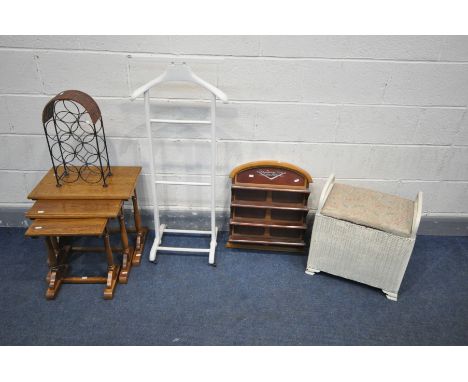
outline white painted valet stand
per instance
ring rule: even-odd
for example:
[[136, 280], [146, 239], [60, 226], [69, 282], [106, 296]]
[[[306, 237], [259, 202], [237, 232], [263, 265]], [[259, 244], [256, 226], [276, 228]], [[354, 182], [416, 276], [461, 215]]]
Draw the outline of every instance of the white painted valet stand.
[[[223, 92], [196, 75], [185, 62], [181, 63], [176, 63], [172, 62], [163, 74], [149, 82], [143, 86], [135, 90], [131, 96], [132, 101], [144, 93], [146, 125], [149, 142], [151, 159], [150, 163], [154, 214], [155, 238], [151, 249], [149, 258], [151, 262], [156, 262], [157, 251], [161, 250], [174, 252], [193, 253], [208, 253], [209, 257], [209, 264], [215, 266], [215, 253], [217, 242], [217, 230], [215, 218], [215, 189], [216, 153], [216, 97], [226, 103], [228, 101], [227, 97]], [[211, 183], [201, 182], [164, 181], [156, 179], [152, 140], [151, 123], [182, 124], [211, 125]], [[197, 186], [206, 186], [211, 188], [211, 201], [210, 205], [211, 219], [211, 228], [209, 231], [199, 230], [177, 229], [168, 229], [165, 224], [160, 224], [156, 185], [163, 184]], [[170, 81], [173, 82], [189, 82], [197, 84], [206, 89], [211, 93], [211, 120], [184, 120], [150, 119], [150, 97], [149, 93], [150, 89], [161, 83]], [[210, 249], [198, 248], [170, 247], [161, 246], [162, 238], [164, 232], [170, 233], [189, 234], [206, 234], [211, 235]]]

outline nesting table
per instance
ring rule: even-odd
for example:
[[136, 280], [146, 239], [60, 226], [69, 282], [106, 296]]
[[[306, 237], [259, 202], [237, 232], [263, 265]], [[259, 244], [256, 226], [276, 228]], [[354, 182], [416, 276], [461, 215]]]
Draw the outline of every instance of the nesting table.
[[[136, 184], [142, 167], [116, 166], [112, 169], [112, 175], [108, 179], [108, 187], [103, 187], [101, 183], [91, 184], [80, 179], [72, 183], [65, 183], [57, 188], [53, 168], [48, 172], [27, 197], [36, 201], [32, 208], [25, 215], [33, 221], [26, 233], [28, 237], [44, 237], [47, 245], [49, 269], [47, 277], [48, 287], [45, 298], [51, 299], [55, 298], [62, 283], [105, 283], [104, 299], [112, 299], [117, 282], [127, 284], [130, 271], [133, 266], [140, 264], [148, 229], [142, 226], [136, 191]], [[91, 252], [106, 252], [108, 269], [107, 277], [67, 276], [68, 262], [68, 255], [72, 252]], [[65, 238], [71, 236], [94, 236], [103, 237], [104, 247], [79, 247], [66, 243]], [[110, 219], [117, 219], [119, 223], [119, 229], [122, 246], [118, 248], [111, 248], [109, 234], [113, 232], [108, 225]], [[127, 228], [124, 217], [123, 203], [132, 198], [134, 224], [134, 228]], [[122, 262], [120, 266], [115, 263], [113, 257], [113, 251], [122, 251]], [[128, 233], [135, 234], [134, 241], [129, 245]]]

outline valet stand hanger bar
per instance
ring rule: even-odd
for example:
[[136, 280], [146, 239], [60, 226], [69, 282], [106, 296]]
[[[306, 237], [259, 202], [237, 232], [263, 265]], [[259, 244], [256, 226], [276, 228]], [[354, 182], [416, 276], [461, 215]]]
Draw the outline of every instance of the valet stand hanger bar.
[[185, 62], [179, 63], [172, 62], [163, 74], [137, 89], [132, 93], [131, 98], [132, 101], [143, 94], [147, 93], [152, 88], [161, 83], [174, 81], [175, 82], [191, 82], [197, 84], [206, 89], [216, 97], [225, 103], [229, 102], [226, 94], [214, 86], [197, 76]]
[[[208, 260], [209, 264], [215, 266], [215, 253], [217, 242], [217, 230], [215, 216], [215, 174], [217, 158], [216, 157], [216, 99], [218, 98], [227, 104], [228, 98], [223, 92], [196, 75], [185, 62], [179, 63], [172, 62], [163, 74], [139, 88], [135, 90], [131, 96], [132, 101], [143, 94], [144, 98], [146, 125], [151, 157], [150, 163], [151, 177], [152, 183], [153, 211], [155, 230], [155, 238], [150, 253], [149, 260], [156, 263], [158, 250], [163, 251], [189, 253], [208, 253]], [[211, 135], [210, 139], [211, 149], [211, 182], [190, 182], [163, 180], [156, 180], [156, 176], [154, 163], [153, 140], [151, 129], [151, 123], [211, 125]], [[209, 231], [197, 230], [175, 229], [168, 229], [165, 224], [160, 224], [157, 184], [183, 185], [194, 186], [209, 186], [211, 191], [210, 194], [211, 229]], [[211, 93], [211, 116], [210, 120], [188, 120], [154, 119], [150, 118], [150, 89], [164, 82], [188, 82], [197, 84], [207, 90]], [[167, 247], [161, 245], [164, 232], [179, 234], [204, 234], [211, 235], [210, 248], [199, 248]]]
[[158, 123], [177, 124], [210, 124], [211, 122], [212, 121], [198, 120], [176, 120], [158, 119], [151, 119], [150, 121], [153, 123]]
[[163, 184], [180, 185], [184, 185], [203, 186], [210, 186], [211, 184], [212, 183], [200, 182], [192, 182], [174, 181], [155, 181], [155, 184]]

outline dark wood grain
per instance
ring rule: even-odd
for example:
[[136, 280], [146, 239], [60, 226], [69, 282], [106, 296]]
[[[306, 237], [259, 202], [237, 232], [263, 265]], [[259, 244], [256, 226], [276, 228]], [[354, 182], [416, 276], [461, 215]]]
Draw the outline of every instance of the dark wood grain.
[[273, 161], [257, 161], [238, 166], [229, 174], [232, 179], [230, 232], [227, 247], [234, 248], [248, 248], [269, 250], [294, 251], [303, 251], [305, 245], [304, 236], [307, 228], [306, 219], [308, 210], [307, 203], [310, 192], [308, 188], [312, 179], [307, 172], [294, 165]]

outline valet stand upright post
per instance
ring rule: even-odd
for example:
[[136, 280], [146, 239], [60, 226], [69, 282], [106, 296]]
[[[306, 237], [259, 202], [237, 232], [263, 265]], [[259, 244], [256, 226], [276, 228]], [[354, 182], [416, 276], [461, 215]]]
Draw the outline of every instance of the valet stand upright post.
[[[218, 98], [227, 104], [228, 98], [223, 92], [196, 75], [185, 62], [179, 63], [172, 62], [163, 74], [139, 88], [135, 90], [131, 96], [132, 101], [143, 94], [144, 96], [146, 127], [149, 141], [150, 153], [151, 158], [150, 163], [153, 205], [153, 211], [155, 231], [155, 238], [149, 256], [150, 261], [156, 263], [158, 250], [173, 252], [190, 253], [208, 253], [209, 257], [209, 264], [215, 266], [215, 253], [217, 242], [217, 230], [215, 218], [215, 176], [217, 159], [216, 158], [216, 99]], [[175, 124], [184, 124], [206, 126], [211, 125], [211, 165], [210, 182], [193, 182], [162, 180], [157, 180], [154, 163], [153, 142], [151, 127], [152, 123]], [[210, 187], [210, 197], [211, 229], [208, 231], [202, 230], [180, 229], [168, 229], [165, 224], [160, 224], [159, 208], [158, 204], [157, 185], [161, 184]], [[211, 94], [211, 120], [159, 119], [152, 119], [150, 116], [150, 89], [164, 82], [189, 82], [194, 83], [208, 90]], [[201, 248], [171, 247], [161, 246], [163, 233], [187, 234], [202, 235], [211, 235], [210, 248]]]

